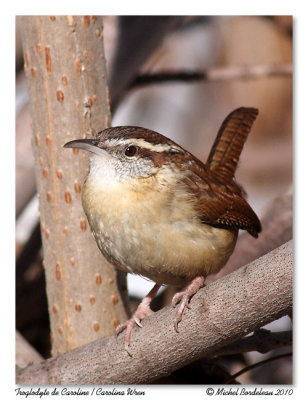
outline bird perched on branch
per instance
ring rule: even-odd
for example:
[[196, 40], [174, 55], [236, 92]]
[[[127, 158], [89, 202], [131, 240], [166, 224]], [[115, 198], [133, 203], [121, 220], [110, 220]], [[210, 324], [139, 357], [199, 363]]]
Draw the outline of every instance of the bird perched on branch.
[[180, 303], [174, 319], [175, 330], [177, 330], [185, 308], [194, 294], [205, 285], [205, 279], [207, 275], [218, 272], [226, 263], [235, 247], [239, 229], [247, 230], [256, 239], [261, 229], [260, 221], [245, 199], [244, 192], [233, 178], [244, 143], [258, 113], [258, 109], [241, 107], [231, 112], [224, 120], [205, 164], [173, 141], [158, 133], [148, 129], [132, 126], [122, 126], [105, 129], [97, 135], [95, 139], [78, 139], [67, 143], [64, 147], [84, 149], [92, 153], [90, 160], [90, 171], [83, 186], [82, 197], [83, 206], [97, 244], [103, 255], [118, 269], [144, 276], [157, 283], [143, 300], [130, 320], [118, 326], [117, 333], [125, 329], [125, 348], [129, 351], [131, 333], [135, 324], [141, 325], [141, 320], [153, 312], [149, 306], [161, 285], [166, 284], [181, 286], [188, 284], [185, 290], [175, 294], [172, 301], [173, 305]]

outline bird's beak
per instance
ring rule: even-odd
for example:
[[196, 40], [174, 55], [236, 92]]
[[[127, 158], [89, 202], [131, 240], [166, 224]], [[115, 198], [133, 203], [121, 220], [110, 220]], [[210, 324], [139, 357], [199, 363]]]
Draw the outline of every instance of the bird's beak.
[[76, 139], [78, 140], [74, 140], [67, 143], [62, 147], [67, 148], [76, 148], [89, 151], [89, 152], [102, 156], [109, 158], [113, 158], [112, 157], [105, 149], [101, 148], [101, 146], [102, 142], [96, 139]]

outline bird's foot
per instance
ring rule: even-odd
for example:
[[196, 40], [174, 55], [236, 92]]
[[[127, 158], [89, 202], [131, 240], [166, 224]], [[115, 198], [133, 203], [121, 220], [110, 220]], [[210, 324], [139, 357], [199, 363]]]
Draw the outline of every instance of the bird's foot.
[[116, 327], [116, 337], [120, 333], [126, 329], [124, 339], [125, 345], [125, 349], [130, 356], [132, 356], [129, 349], [132, 330], [136, 324], [142, 328], [141, 321], [146, 317], [154, 313], [150, 307], [151, 302], [155, 296], [160, 286], [160, 285], [156, 284], [146, 297], [141, 301], [132, 317], [124, 323], [120, 324]]
[[205, 286], [205, 276], [197, 276], [187, 287], [184, 291], [179, 292], [174, 295], [172, 299], [172, 304], [174, 308], [179, 301], [180, 303], [178, 310], [177, 310], [175, 318], [173, 322], [174, 322], [174, 327], [177, 333], [178, 331], [178, 325], [179, 323], [182, 319], [183, 313], [186, 307], [190, 309], [190, 305], [189, 303], [191, 299], [199, 290], [201, 288]]

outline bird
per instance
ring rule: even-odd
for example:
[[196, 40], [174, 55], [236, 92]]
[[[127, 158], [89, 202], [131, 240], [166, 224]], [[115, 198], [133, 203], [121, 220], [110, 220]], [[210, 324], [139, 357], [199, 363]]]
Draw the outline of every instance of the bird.
[[130, 273], [140, 275], [155, 282], [154, 287], [142, 301], [131, 318], [116, 328], [116, 335], [125, 330], [125, 348], [130, 355], [131, 334], [136, 324], [142, 327], [141, 321], [153, 312], [150, 305], [162, 284], [185, 288], [173, 295], [172, 306], [179, 305], [174, 318], [174, 327], [177, 332], [185, 309], [190, 307], [190, 300], [205, 284], [205, 280], [208, 275], [217, 273], [227, 262], [234, 249], [240, 229], [245, 230], [256, 239], [261, 231], [261, 223], [246, 199], [246, 192], [236, 181], [234, 176], [242, 150], [252, 126], [258, 114], [258, 109], [250, 107], [241, 107], [234, 110], [224, 119], [205, 163], [176, 143], [158, 132], [138, 126], [117, 126], [102, 130], [93, 138], [76, 139], [65, 144], [64, 148], [78, 148], [90, 152], [90, 168], [82, 189], [82, 204], [97, 245], [104, 257], [118, 269]]

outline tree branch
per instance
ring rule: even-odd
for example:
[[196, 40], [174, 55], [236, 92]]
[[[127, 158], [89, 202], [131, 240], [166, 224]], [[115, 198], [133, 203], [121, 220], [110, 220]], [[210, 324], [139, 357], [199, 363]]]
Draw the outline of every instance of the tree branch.
[[156, 84], [175, 82], [191, 83], [200, 82], [213, 82], [237, 80], [257, 79], [267, 77], [292, 77], [292, 64], [263, 64], [259, 65], [238, 65], [218, 68], [218, 67], [202, 71], [185, 70], [171, 71], [165, 71], [154, 73], [141, 74], [134, 79], [128, 89]]
[[30, 345], [18, 331], [16, 331], [15, 336], [15, 343], [16, 355], [15, 353], [16, 364], [21, 367], [25, 367], [27, 364], [32, 363], [39, 362], [43, 359], [41, 355]]
[[211, 357], [217, 357], [221, 356], [237, 354], [245, 352], [256, 351], [262, 353], [266, 353], [272, 350], [292, 345], [292, 331], [271, 332], [265, 329], [258, 329], [254, 334], [240, 339], [218, 350], [218, 351], [211, 355]]
[[291, 352], [288, 353], [280, 354], [261, 361], [247, 366], [242, 369], [236, 373], [231, 376], [224, 384], [229, 384], [233, 383], [236, 378], [241, 375], [255, 368], [273, 361], [283, 358], [292, 356], [294, 354]]
[[185, 20], [186, 16], [120, 16], [118, 23], [118, 36], [115, 45], [115, 49], [114, 58], [111, 66], [109, 83], [111, 99], [112, 109], [116, 108], [121, 96], [131, 81], [138, 72], [143, 64], [147, 59], [161, 43], [166, 35], [176, 27], [181, 25]]
[[292, 240], [264, 256], [202, 289], [192, 298], [190, 310], [186, 310], [180, 326], [180, 332], [176, 333], [173, 326], [173, 321], [175, 310], [169, 306], [145, 319], [143, 328], [133, 330], [131, 349], [133, 357], [129, 357], [124, 348], [123, 333], [116, 339], [114, 335], [102, 338], [91, 343], [40, 363], [17, 370], [17, 384], [84, 384], [88, 385], [103, 384], [128, 384], [149, 383], [168, 375], [179, 368], [197, 359], [214, 353], [243, 336], [289, 313], [292, 308]]

